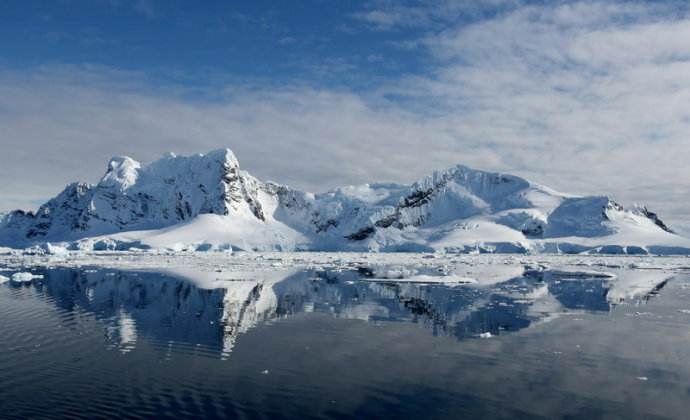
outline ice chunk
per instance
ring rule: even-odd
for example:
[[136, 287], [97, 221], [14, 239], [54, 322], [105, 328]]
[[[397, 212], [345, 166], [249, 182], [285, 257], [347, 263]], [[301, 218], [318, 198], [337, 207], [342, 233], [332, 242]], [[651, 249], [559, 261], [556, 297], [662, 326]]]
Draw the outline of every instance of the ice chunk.
[[11, 280], [15, 282], [21, 283], [22, 282], [30, 282], [35, 279], [42, 279], [44, 275], [38, 275], [28, 272], [17, 272], [12, 275]]
[[47, 254], [51, 255], [60, 256], [64, 256], [68, 254], [69, 252], [65, 246], [58, 245], [56, 244], [46, 243], [45, 246], [45, 250]]

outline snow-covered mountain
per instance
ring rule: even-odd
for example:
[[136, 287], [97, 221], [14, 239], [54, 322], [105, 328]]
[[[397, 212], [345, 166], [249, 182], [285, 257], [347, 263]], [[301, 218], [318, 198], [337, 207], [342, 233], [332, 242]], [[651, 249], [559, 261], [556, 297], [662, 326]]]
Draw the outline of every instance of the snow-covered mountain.
[[229, 148], [192, 156], [176, 156], [172, 154], [145, 166], [128, 157], [113, 158], [99, 184], [74, 183], [34, 212], [14, 211], [3, 216], [0, 222], [0, 246], [25, 247], [53, 242], [68, 242], [70, 246], [82, 249], [116, 249], [141, 248], [192, 249], [405, 251], [490, 252], [565, 252], [690, 254], [690, 240], [673, 233], [656, 214], [643, 207], [626, 209], [606, 196], [582, 197], [564, 194], [515, 176], [476, 170], [460, 165], [436, 172], [410, 185], [382, 184], [343, 187], [321, 194], [304, 192], [271, 182], [261, 182], [240, 168], [237, 160]]

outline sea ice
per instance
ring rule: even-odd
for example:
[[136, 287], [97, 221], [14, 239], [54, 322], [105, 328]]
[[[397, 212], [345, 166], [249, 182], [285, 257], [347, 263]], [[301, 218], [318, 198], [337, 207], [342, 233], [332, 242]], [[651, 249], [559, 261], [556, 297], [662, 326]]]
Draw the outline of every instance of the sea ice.
[[68, 254], [69, 252], [65, 246], [55, 245], [57, 244], [46, 243], [45, 246], [46, 253], [50, 255], [60, 256], [64, 256]]
[[36, 275], [29, 272], [17, 272], [19, 273], [14, 273], [11, 278], [12, 281], [20, 283], [23, 282], [29, 282], [35, 279], [40, 279], [44, 277], [41, 275]]

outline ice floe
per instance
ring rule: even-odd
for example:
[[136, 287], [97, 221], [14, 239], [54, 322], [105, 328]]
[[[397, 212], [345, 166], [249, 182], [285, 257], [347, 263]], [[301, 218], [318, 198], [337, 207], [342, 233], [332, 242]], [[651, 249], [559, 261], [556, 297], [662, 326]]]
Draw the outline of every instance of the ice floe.
[[34, 280], [35, 279], [42, 279], [44, 275], [38, 275], [28, 272], [17, 272], [12, 275], [11, 280], [14, 282], [20, 283], [25, 282], [30, 282]]

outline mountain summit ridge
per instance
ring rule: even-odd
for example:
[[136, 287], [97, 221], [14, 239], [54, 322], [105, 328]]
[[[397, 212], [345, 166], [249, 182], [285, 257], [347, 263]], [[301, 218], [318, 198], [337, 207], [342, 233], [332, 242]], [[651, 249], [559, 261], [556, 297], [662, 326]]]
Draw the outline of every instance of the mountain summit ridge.
[[34, 212], [13, 211], [0, 218], [0, 246], [26, 247], [48, 242], [66, 242], [70, 247], [82, 249], [125, 249], [130, 248], [284, 250], [364, 251], [529, 252], [690, 253], [690, 240], [674, 234], [657, 214], [640, 205], [627, 210], [607, 196], [580, 197], [561, 193], [514, 175], [483, 171], [460, 165], [437, 171], [409, 185], [388, 183], [341, 187], [317, 195], [272, 182], [262, 182], [240, 168], [237, 158], [230, 149], [218, 149], [205, 154], [180, 156], [170, 153], [146, 166], [127, 156], [115, 156], [109, 162], [104, 175], [97, 184], [73, 183]]

